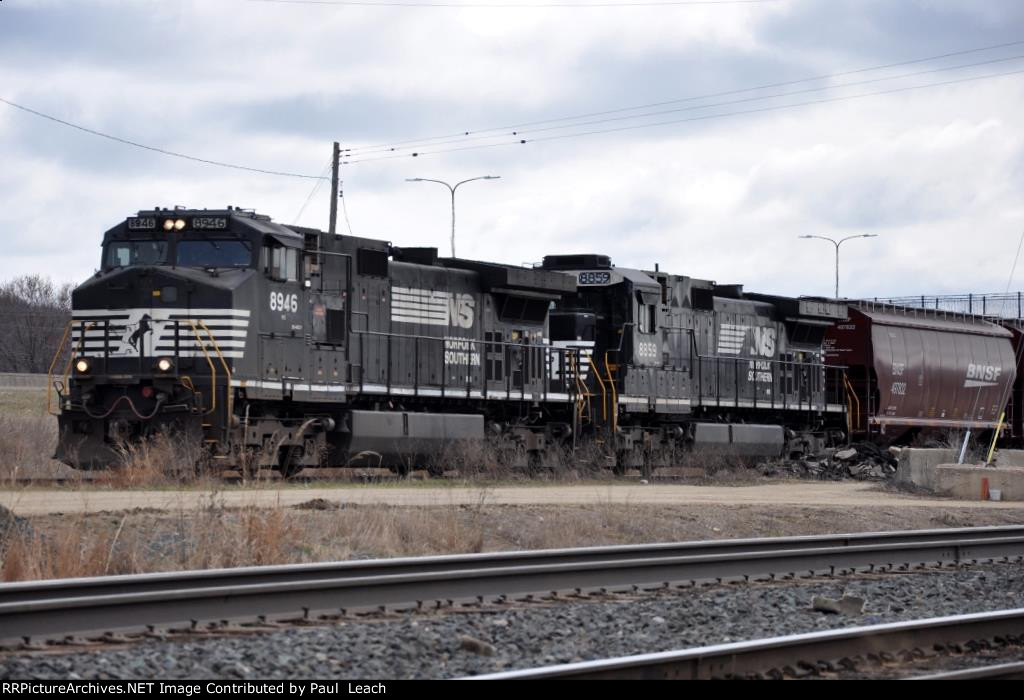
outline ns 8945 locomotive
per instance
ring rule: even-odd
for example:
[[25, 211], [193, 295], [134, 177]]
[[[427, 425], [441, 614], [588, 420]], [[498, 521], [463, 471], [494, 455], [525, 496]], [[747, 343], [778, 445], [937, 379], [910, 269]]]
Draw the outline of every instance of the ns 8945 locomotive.
[[164, 431], [182, 436], [223, 467], [273, 467], [289, 473], [304, 467], [357, 464], [404, 469], [429, 463], [456, 442], [488, 440], [538, 464], [550, 444], [572, 447], [585, 438], [599, 445], [609, 467], [649, 469], [657, 447], [725, 447], [749, 455], [775, 456], [841, 437], [846, 413], [836, 369], [820, 364], [823, 329], [847, 314], [843, 304], [744, 294], [741, 288], [664, 273], [617, 268], [604, 256], [549, 256], [537, 269], [439, 257], [433, 248], [397, 248], [382, 240], [332, 235], [313, 229], [276, 224], [264, 216], [231, 207], [223, 210], [155, 209], [130, 217], [104, 234], [101, 270], [73, 292], [73, 319], [52, 370], [60, 405], [58, 458], [76, 467], [104, 467], [119, 461], [125, 445]]

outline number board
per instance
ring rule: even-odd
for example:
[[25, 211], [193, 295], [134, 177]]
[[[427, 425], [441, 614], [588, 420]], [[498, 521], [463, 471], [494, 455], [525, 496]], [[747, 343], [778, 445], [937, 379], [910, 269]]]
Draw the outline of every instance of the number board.
[[195, 217], [192, 221], [192, 228], [198, 230], [222, 230], [227, 229], [227, 219], [224, 217]]
[[127, 219], [127, 226], [129, 230], [152, 230], [156, 228], [156, 219], [153, 217], [131, 217]]
[[611, 283], [611, 276], [610, 272], [598, 271], [592, 272], [580, 272], [578, 275], [578, 284], [582, 286], [587, 285], [606, 285]]

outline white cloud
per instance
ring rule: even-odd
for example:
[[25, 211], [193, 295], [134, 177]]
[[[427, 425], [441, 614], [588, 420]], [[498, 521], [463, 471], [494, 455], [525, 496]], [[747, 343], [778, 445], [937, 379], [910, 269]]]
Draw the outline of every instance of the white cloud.
[[[225, 2], [138, 3], [109, 0], [83, 15], [75, 3], [53, 1], [34, 7], [4, 2], [0, 12], [39, 12], [35, 27], [55, 27], [55, 36], [14, 34], [26, 14], [17, 15], [9, 43], [0, 23], [0, 78], [5, 96], [85, 124], [196, 156], [294, 172], [320, 172], [334, 137], [349, 143], [407, 138], [615, 107], [913, 58], [906, 54], [887, 3], [835, 3], [837, 17], [853, 17], [841, 42], [821, 43], [818, 4], [796, 0], [753, 6], [598, 10], [417, 10], [304, 7]], [[436, 185], [403, 181], [414, 176], [456, 180], [488, 173], [503, 179], [470, 184], [458, 192], [458, 254], [520, 264], [558, 251], [604, 252], [621, 265], [651, 266], [766, 291], [825, 294], [832, 290], [833, 254], [827, 243], [797, 240], [799, 234], [842, 236], [868, 232], [881, 237], [844, 244], [842, 292], [855, 295], [1003, 289], [1024, 220], [1021, 192], [1024, 129], [1016, 117], [1024, 90], [1020, 77], [584, 138], [351, 165], [343, 171], [349, 213], [355, 234], [387, 238], [400, 245], [436, 245], [447, 253], [450, 211], [447, 192]], [[6, 276], [43, 270], [62, 280], [79, 279], [95, 268], [102, 231], [137, 209], [156, 205], [249, 206], [291, 223], [313, 185], [182, 162], [82, 135], [0, 107], [0, 220]], [[989, 3], [982, 9], [922, 0], [899, 9], [921, 25], [963, 35], [963, 44], [936, 43], [917, 55], [997, 43], [1013, 3]], [[321, 188], [299, 223], [326, 226], [327, 188]], [[73, 12], [79, 32], [60, 23]]]

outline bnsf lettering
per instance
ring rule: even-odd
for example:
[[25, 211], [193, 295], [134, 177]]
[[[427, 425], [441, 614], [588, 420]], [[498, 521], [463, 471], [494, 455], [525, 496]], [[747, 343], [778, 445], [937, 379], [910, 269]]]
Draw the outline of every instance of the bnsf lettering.
[[969, 364], [966, 378], [970, 380], [976, 380], [990, 382], [997, 382], [1001, 373], [1001, 367], [991, 366], [992, 365]]

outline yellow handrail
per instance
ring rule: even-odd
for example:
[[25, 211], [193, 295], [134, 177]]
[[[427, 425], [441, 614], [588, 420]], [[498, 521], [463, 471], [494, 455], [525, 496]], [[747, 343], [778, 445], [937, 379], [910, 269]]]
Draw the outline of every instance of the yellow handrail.
[[576, 388], [576, 411], [578, 419], [582, 421], [585, 415], [585, 409], [589, 404], [588, 400], [591, 395], [583, 381], [578, 362], [579, 350], [568, 352], [568, 359]]
[[593, 360], [592, 355], [587, 358], [590, 366], [600, 386], [602, 394], [602, 421], [607, 421], [607, 391], [601, 374]]
[[52, 410], [53, 372], [53, 371], [62, 353], [71, 331], [74, 321], [73, 319], [66, 324], [65, 329], [57, 349], [49, 366], [47, 374], [47, 410], [50, 415], [60, 415]]
[[198, 345], [206, 358], [211, 371], [211, 406], [210, 410], [206, 411], [205, 415], [212, 414], [216, 408], [216, 370], [211, 358], [201, 337], [196, 323], [190, 319], [186, 319], [187, 323], [192, 327]]
[[65, 387], [67, 386], [76, 354], [80, 353], [84, 345], [87, 332], [96, 324], [96, 321], [92, 321], [82, 330], [82, 334], [79, 340], [77, 347], [70, 354], [63, 374], [62, 381]]
[[233, 408], [233, 392], [231, 386], [232, 373], [227, 363], [212, 332], [202, 319], [198, 323], [205, 331], [209, 337], [226, 375], [226, 392], [227, 414], [226, 423], [229, 428]]

